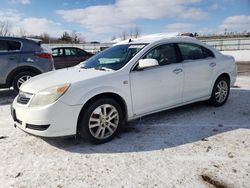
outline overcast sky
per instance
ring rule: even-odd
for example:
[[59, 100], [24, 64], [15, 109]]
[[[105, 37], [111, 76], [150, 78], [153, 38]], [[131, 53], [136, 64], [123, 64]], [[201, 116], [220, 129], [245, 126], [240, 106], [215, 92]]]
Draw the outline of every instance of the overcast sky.
[[11, 26], [12, 32], [16, 34], [22, 33], [33, 34], [49, 33], [52, 36], [60, 36], [63, 31], [70, 31], [74, 30], [81, 33], [89, 41], [109, 41], [114, 35], [118, 36], [123, 31], [136, 26], [139, 28], [142, 34], [148, 34], [164, 32], [187, 32], [210, 33], [223, 33], [225, 29], [229, 32], [234, 31], [240, 32], [245, 31], [250, 31], [250, 0], [1, 0], [0, 13], [0, 21], [8, 21]]

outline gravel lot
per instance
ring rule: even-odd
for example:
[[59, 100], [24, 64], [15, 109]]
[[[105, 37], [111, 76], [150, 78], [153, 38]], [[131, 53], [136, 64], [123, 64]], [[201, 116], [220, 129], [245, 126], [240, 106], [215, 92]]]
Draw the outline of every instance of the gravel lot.
[[236, 85], [232, 90], [228, 102], [222, 107], [216, 108], [208, 106], [204, 103], [198, 103], [148, 116], [132, 122], [125, 128], [120, 136], [111, 142], [101, 145], [94, 145], [72, 138], [63, 138], [43, 139], [29, 135], [14, 127], [9, 111], [11, 101], [15, 95], [12, 91], [0, 89], [0, 187], [23, 187], [27, 188], [32, 187], [130, 187], [219, 187], [250, 187], [250, 76], [244, 74], [239, 76]]

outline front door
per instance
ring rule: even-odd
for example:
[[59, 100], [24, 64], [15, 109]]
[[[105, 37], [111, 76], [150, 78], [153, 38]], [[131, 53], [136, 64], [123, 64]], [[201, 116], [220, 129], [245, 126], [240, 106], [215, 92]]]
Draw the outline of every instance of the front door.
[[176, 52], [176, 48], [174, 44], [165, 44], [157, 47], [153, 49], [147, 54], [142, 59], [152, 58], [157, 60], [159, 64], [158, 66], [147, 68], [143, 70], [138, 70], [135, 68], [130, 74], [131, 91], [134, 115], [140, 115], [159, 110], [175, 105], [180, 104], [182, 101], [183, 77], [183, 72], [182, 63], [179, 63], [177, 57]]

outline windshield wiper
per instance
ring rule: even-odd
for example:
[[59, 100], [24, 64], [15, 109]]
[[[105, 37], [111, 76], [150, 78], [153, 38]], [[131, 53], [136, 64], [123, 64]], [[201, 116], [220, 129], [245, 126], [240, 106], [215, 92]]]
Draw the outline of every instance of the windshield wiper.
[[82, 66], [79, 68], [85, 69], [89, 69], [89, 67]]
[[114, 70], [106, 67], [105, 67], [94, 67], [95, 70], [107, 71]]

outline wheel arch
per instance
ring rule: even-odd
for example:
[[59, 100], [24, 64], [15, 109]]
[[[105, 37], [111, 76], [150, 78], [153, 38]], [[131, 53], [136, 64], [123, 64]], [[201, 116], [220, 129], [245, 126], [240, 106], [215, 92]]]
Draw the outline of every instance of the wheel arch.
[[116, 101], [121, 106], [122, 110], [124, 113], [124, 120], [122, 121], [126, 122], [128, 118], [128, 110], [127, 105], [124, 99], [119, 94], [111, 92], [103, 92], [105, 93], [101, 93], [94, 96], [87, 100], [87, 101], [83, 106], [78, 116], [77, 123], [77, 130], [76, 130], [78, 134], [79, 125], [80, 119], [81, 121], [81, 116], [82, 116], [85, 110], [92, 102], [101, 98], [110, 98]]
[[216, 78], [213, 83], [213, 87], [215, 83], [219, 78], [223, 77], [228, 79], [229, 81], [229, 86], [231, 81], [230, 75], [231, 74], [229, 74], [225, 72], [220, 74], [216, 77]]
[[8, 86], [10, 87], [12, 84], [15, 77], [15, 75], [19, 74], [19, 73], [28, 71], [36, 74], [40, 74], [43, 72], [38, 69], [34, 67], [28, 66], [20, 66], [22, 67], [18, 67], [11, 71], [8, 76], [6, 80], [7, 87]]
[[213, 81], [213, 82], [210, 93], [212, 94], [213, 89], [216, 82], [219, 78], [224, 77], [228, 79], [229, 81], [229, 86], [231, 82], [230, 74], [225, 72], [222, 73], [218, 74]]

